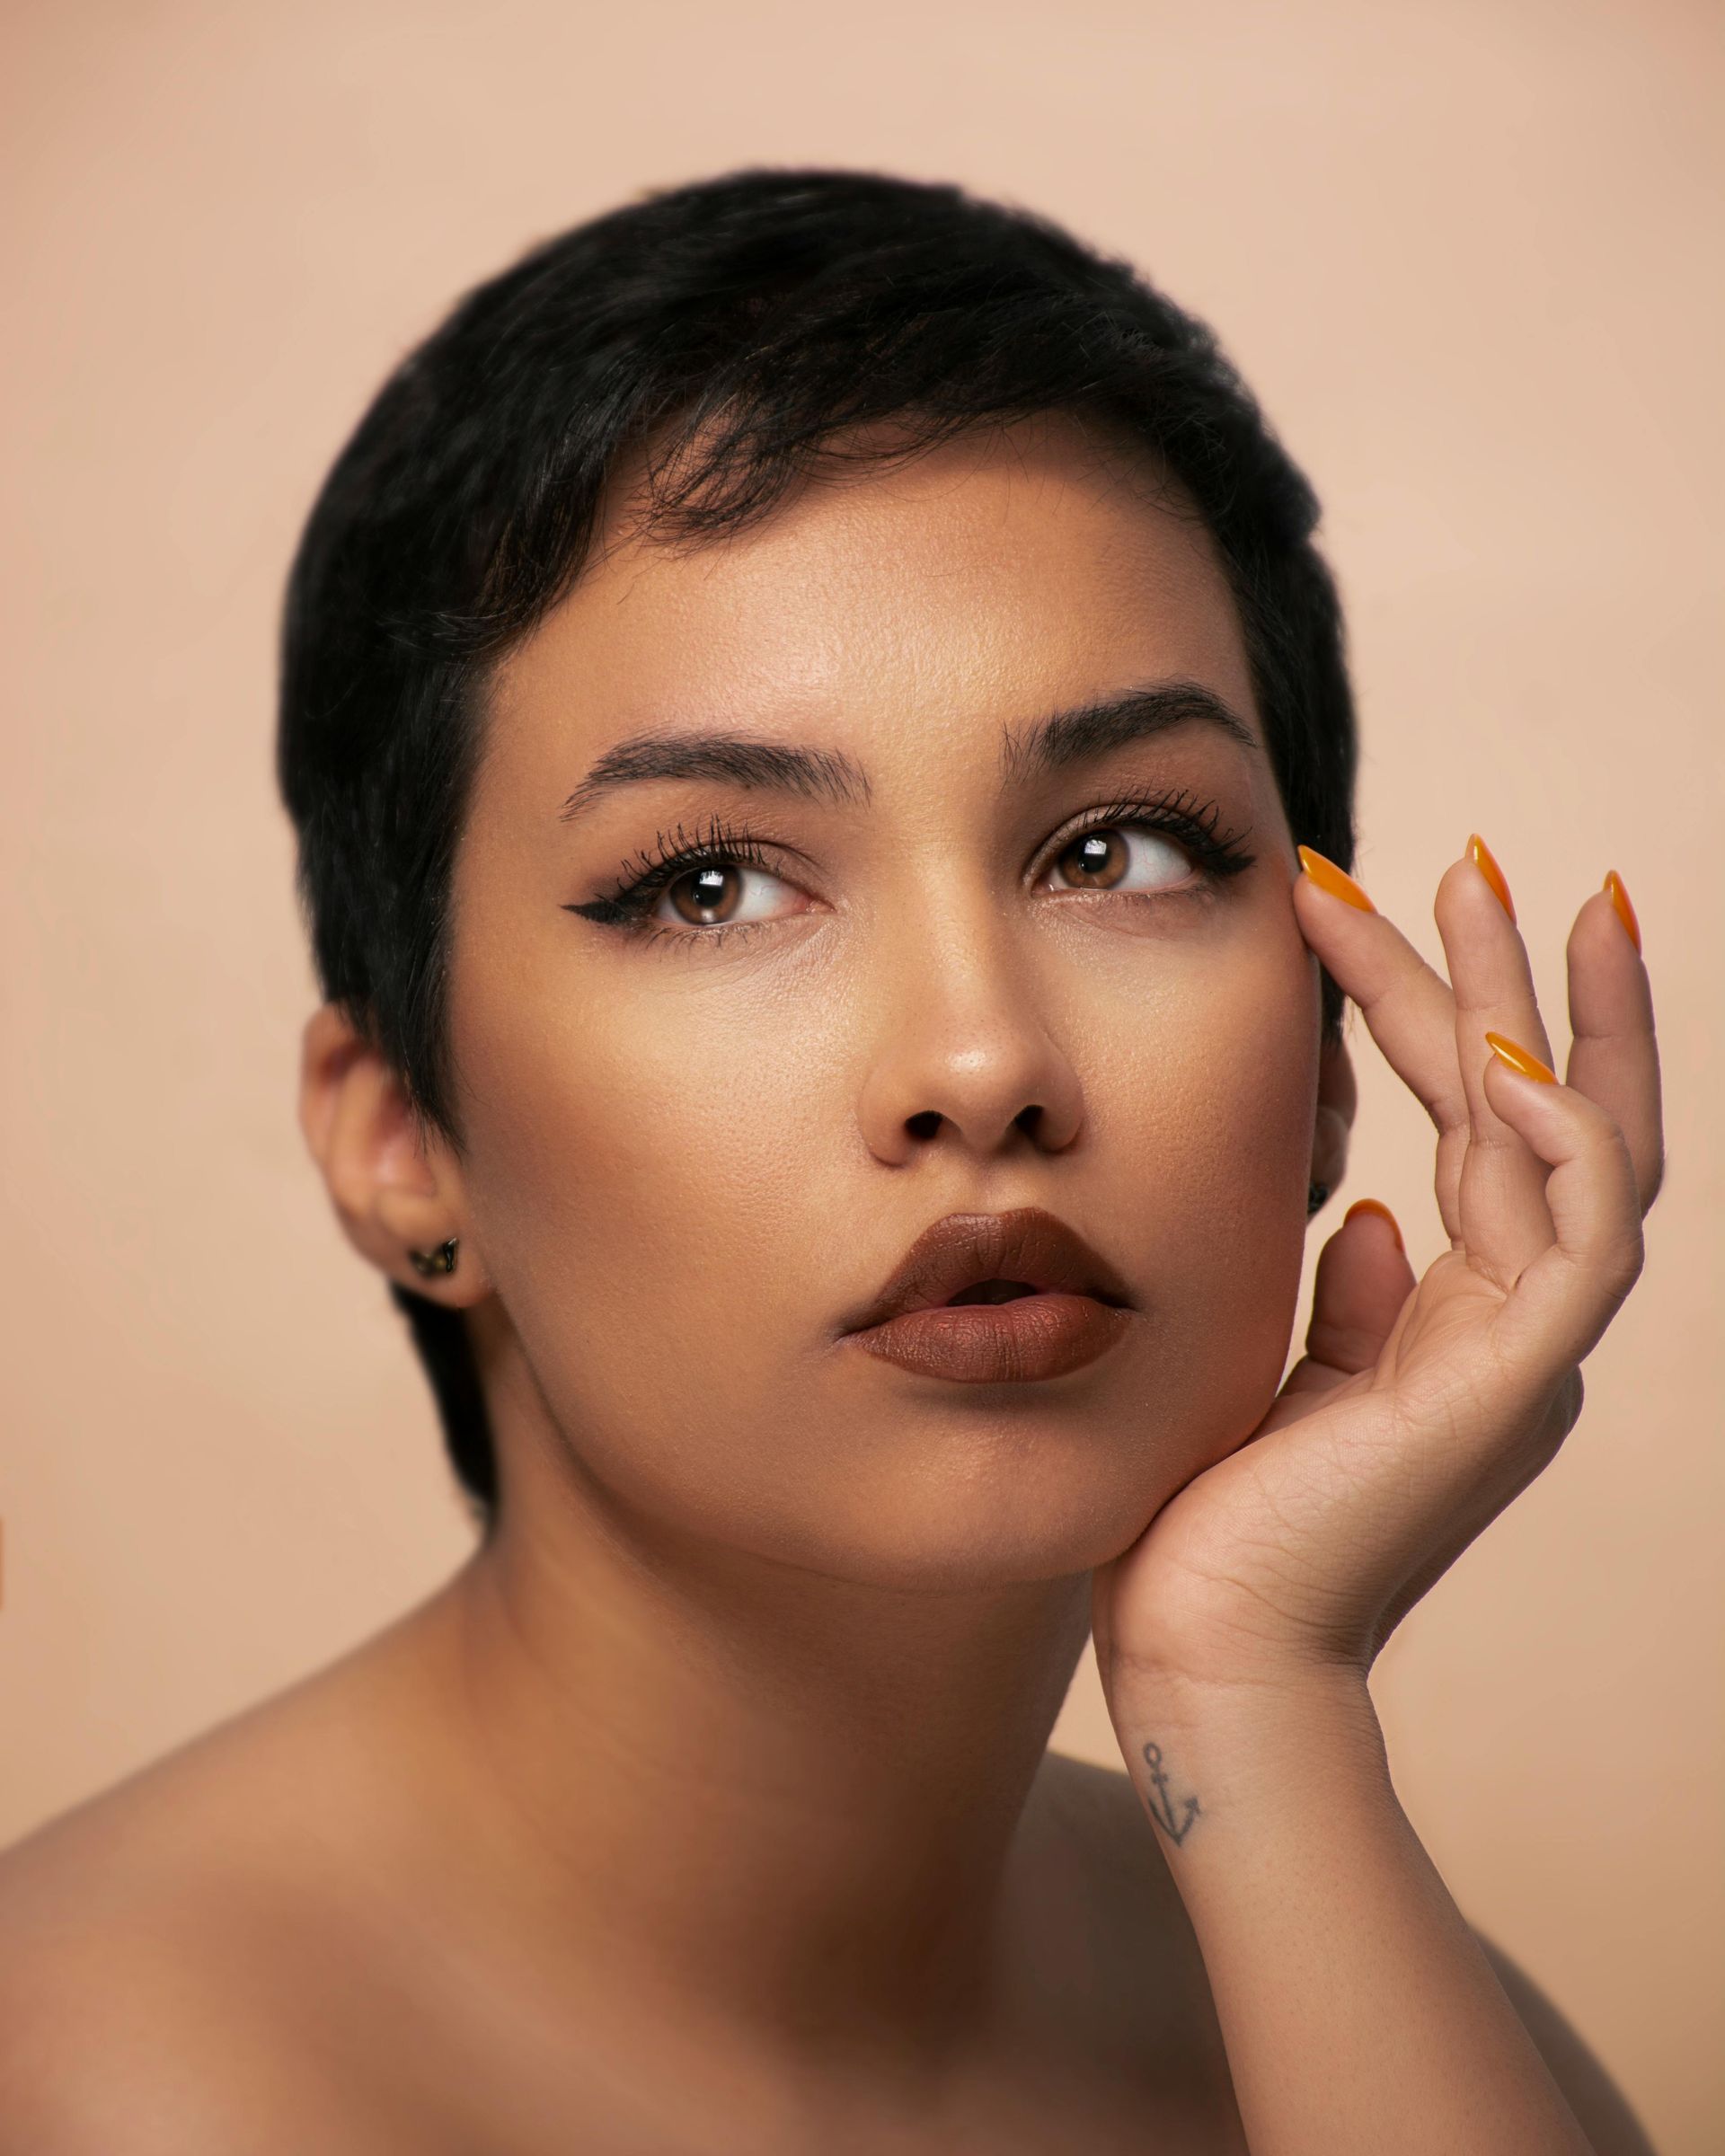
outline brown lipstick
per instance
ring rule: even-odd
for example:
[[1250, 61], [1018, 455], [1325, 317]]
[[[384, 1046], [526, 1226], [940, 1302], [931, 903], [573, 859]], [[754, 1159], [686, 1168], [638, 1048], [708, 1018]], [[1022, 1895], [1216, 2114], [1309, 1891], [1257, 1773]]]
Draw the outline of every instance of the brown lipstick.
[[1134, 1311], [1126, 1284], [1110, 1263], [1067, 1224], [1039, 1207], [1026, 1207], [1002, 1214], [951, 1214], [933, 1224], [916, 1241], [884, 1287], [846, 1322], [844, 1334], [861, 1349], [919, 1374], [968, 1383], [1023, 1383], [1057, 1376], [1090, 1364], [1126, 1334]]

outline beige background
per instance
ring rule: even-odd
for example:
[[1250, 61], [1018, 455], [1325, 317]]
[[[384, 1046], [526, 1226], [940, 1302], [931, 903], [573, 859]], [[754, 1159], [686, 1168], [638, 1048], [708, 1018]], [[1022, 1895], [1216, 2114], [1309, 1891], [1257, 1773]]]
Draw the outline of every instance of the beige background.
[[[1435, 959], [1434, 883], [1477, 826], [1514, 887], [1555, 1035], [1563, 1034], [1561, 943], [1575, 906], [1615, 865], [1640, 910], [1662, 1019], [1672, 1161], [1638, 1293], [1589, 1365], [1588, 1410], [1561, 1457], [1403, 1626], [1376, 1678], [1402, 1797], [1465, 1912], [1544, 1981], [1621, 2080], [1668, 2156], [1717, 2147], [1721, 2001], [1720, 1240], [1719, 339], [1721, 15], [1699, 4], [1216, 5], [1173, 0], [587, 7], [573, 3], [13, 4], [4, 54], [4, 1421], [1, 1425], [0, 1842], [321, 1662], [429, 1590], [467, 1546], [421, 1382], [383, 1294], [338, 1238], [293, 1119], [296, 1033], [312, 995], [270, 770], [274, 619], [287, 556], [319, 477], [383, 372], [457, 292], [532, 241], [647, 186], [753, 161], [875, 164], [1015, 197], [1132, 258], [1218, 329], [1320, 490], [1349, 612], [1366, 736], [1361, 879]], [[1361, 1036], [1364, 1093], [1355, 1194], [1392, 1202], [1420, 1259], [1438, 1247], [1424, 1118]], [[1056, 1741], [1118, 1762], [1087, 1661]]]

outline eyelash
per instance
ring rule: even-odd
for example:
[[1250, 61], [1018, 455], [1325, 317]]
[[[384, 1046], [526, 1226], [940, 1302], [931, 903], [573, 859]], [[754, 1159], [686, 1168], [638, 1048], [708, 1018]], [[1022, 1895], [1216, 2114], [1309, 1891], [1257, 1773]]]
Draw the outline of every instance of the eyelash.
[[[604, 924], [622, 927], [651, 941], [667, 935], [677, 942], [716, 942], [771, 924], [763, 921], [680, 926], [648, 921], [649, 908], [662, 891], [691, 870], [712, 865], [752, 865], [773, 873], [771, 852], [746, 828], [732, 827], [716, 816], [686, 844], [681, 825], [671, 837], [658, 834], [653, 853], [641, 852], [623, 865], [623, 879], [613, 890], [590, 902], [569, 906], [568, 910]], [[1257, 857], [1242, 847], [1244, 833], [1217, 832], [1220, 810], [1214, 801], [1198, 807], [1194, 796], [1184, 791], [1155, 798], [1132, 796], [1087, 812], [1082, 821], [1050, 844], [1049, 866], [1080, 839], [1094, 831], [1121, 826], [1146, 828], [1175, 839], [1190, 853], [1207, 880], [1207, 891], [1252, 867]]]

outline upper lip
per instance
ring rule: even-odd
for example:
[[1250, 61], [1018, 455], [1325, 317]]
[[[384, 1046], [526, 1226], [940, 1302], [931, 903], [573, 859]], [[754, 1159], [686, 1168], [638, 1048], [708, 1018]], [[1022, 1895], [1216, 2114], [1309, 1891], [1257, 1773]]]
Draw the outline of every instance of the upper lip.
[[1073, 1228], [1045, 1209], [1031, 1206], [998, 1214], [953, 1213], [933, 1223], [919, 1235], [882, 1289], [844, 1326], [845, 1331], [859, 1330], [905, 1313], [942, 1304], [963, 1289], [993, 1278], [1020, 1282], [1041, 1291], [1060, 1290], [1088, 1294], [1105, 1303], [1131, 1307], [1129, 1290], [1114, 1268]]

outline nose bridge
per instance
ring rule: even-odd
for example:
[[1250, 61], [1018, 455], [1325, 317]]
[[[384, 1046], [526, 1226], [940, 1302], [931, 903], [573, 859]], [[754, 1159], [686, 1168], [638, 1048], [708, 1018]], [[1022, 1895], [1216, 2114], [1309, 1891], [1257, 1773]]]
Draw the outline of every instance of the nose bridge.
[[915, 873], [901, 877], [891, 905], [877, 922], [882, 1014], [858, 1110], [869, 1142], [884, 1158], [902, 1154], [908, 1141], [946, 1129], [978, 1152], [994, 1152], [1009, 1139], [1028, 1109], [1038, 1111], [1025, 1127], [1039, 1145], [1067, 1144], [1082, 1118], [1077, 1080], [1063, 1047], [1050, 1031], [1039, 968], [1020, 926], [978, 873], [941, 876], [935, 867], [927, 880]]

